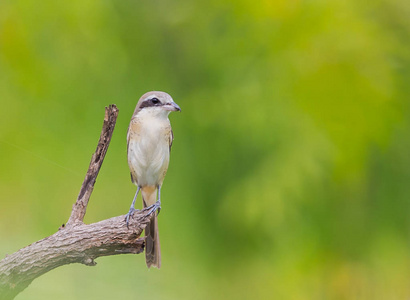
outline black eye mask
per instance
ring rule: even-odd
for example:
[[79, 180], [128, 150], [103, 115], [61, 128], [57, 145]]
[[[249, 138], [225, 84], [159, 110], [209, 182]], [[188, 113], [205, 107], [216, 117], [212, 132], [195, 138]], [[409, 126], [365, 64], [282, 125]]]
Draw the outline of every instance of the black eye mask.
[[142, 109], [146, 107], [158, 106], [162, 106], [163, 105], [159, 99], [155, 97], [150, 99], [149, 99], [141, 103], [140, 109]]

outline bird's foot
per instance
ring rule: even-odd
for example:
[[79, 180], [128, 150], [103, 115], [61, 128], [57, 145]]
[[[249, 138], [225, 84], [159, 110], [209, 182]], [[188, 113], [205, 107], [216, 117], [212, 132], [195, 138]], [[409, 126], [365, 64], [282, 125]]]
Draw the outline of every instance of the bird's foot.
[[149, 216], [151, 214], [156, 211], [158, 211], [157, 216], [160, 212], [161, 208], [161, 203], [158, 199], [158, 201], [156, 201], [156, 203], [152, 205], [145, 208], [145, 210], [147, 210], [148, 211], [145, 216]]
[[129, 227], [129, 223], [130, 217], [132, 217], [136, 210], [137, 212], [138, 210], [132, 207], [131, 207], [129, 211], [126, 215], [125, 219], [127, 227], [128, 229]]

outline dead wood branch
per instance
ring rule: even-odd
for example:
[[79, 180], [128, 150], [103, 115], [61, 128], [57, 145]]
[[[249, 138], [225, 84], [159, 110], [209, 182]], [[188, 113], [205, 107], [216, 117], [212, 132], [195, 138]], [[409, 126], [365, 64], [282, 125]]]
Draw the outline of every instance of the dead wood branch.
[[116, 122], [118, 114], [118, 110], [115, 105], [111, 105], [105, 110], [105, 114], [103, 126], [99, 141], [95, 152], [92, 157], [88, 170], [82, 185], [76, 202], [73, 207], [70, 217], [67, 223], [67, 226], [71, 226], [75, 223], [82, 222], [84, 218], [89, 199], [93, 190], [96, 179], [106, 154]]
[[95, 259], [99, 257], [120, 254], [138, 254], [144, 250], [144, 238], [140, 238], [141, 233], [150, 220], [151, 216], [147, 216], [145, 211], [136, 212], [130, 221], [129, 230], [124, 221], [125, 215], [112, 218], [88, 225], [84, 224], [83, 221], [88, 203], [97, 177], [109, 145], [116, 122], [118, 111], [115, 105], [110, 105], [105, 112], [104, 122], [97, 148], [91, 159], [90, 165], [83, 183], [77, 200], [73, 207], [67, 226], [63, 226], [54, 234], [17, 251], [0, 261], [0, 300], [7, 300], [12, 299], [23, 290], [36, 278], [51, 270], [66, 264], [75, 263], [80, 263], [90, 266], [96, 265]]

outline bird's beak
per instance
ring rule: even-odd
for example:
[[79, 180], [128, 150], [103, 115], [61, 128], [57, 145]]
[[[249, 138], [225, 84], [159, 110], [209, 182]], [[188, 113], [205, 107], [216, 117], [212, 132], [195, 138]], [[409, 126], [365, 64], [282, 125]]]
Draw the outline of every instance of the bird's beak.
[[174, 102], [168, 102], [170, 103], [166, 103], [163, 107], [165, 110], [170, 111], [181, 111], [181, 108]]

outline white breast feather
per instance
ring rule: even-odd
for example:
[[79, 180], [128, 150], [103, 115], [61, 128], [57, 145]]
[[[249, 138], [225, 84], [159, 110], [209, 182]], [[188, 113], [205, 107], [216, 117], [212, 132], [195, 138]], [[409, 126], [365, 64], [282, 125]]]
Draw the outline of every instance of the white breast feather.
[[138, 185], [142, 186], [149, 185], [156, 185], [161, 184], [164, 176], [164, 167], [167, 168], [169, 161], [169, 142], [165, 139], [164, 135], [166, 131], [166, 126], [170, 124], [168, 119], [166, 119], [167, 122], [163, 122], [157, 118], [151, 118], [148, 116], [144, 116], [144, 119], [141, 123], [141, 133], [137, 138], [129, 140], [129, 149], [128, 158], [134, 169], [137, 179]]

